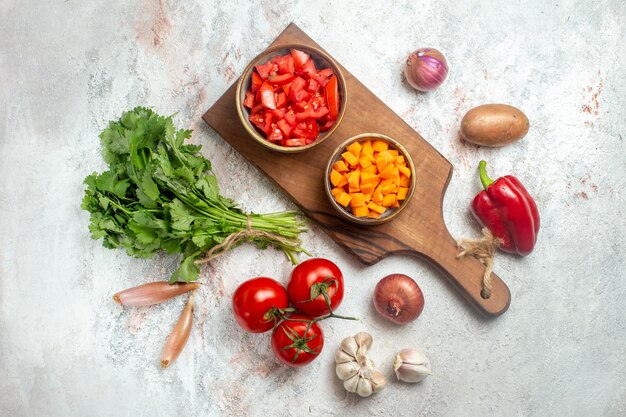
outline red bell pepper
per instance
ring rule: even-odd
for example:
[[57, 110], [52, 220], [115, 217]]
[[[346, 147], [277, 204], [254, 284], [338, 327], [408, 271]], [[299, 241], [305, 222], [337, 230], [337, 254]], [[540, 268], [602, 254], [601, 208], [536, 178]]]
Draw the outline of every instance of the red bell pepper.
[[502, 239], [503, 243], [500, 247], [504, 252], [515, 253], [525, 256], [532, 252], [535, 245], [540, 224], [538, 209], [533, 199], [518, 179], [510, 175], [502, 177], [494, 181], [486, 175], [486, 161], [480, 161], [479, 166], [480, 178], [484, 189], [474, 198], [471, 208], [473, 214], [482, 225], [490, 229], [494, 236]]

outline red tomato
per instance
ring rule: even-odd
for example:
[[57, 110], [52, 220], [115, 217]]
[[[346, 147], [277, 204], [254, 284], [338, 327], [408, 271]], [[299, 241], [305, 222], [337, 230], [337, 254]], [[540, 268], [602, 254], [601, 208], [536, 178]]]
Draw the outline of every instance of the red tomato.
[[294, 367], [298, 367], [306, 365], [315, 359], [323, 349], [324, 343], [323, 333], [320, 327], [316, 322], [309, 327], [310, 323], [306, 321], [290, 321], [293, 320], [312, 320], [311, 318], [303, 315], [291, 315], [289, 320], [283, 321], [274, 331], [271, 338], [271, 344], [275, 357], [285, 364]]
[[254, 93], [250, 91], [246, 91], [245, 94], [245, 98], [243, 104], [245, 106], [249, 108], [252, 108], [254, 105]]
[[304, 52], [300, 51], [296, 49], [292, 49], [291, 52], [291, 56], [293, 57], [295, 68], [296, 70], [300, 70], [303, 66], [309, 59], [309, 55]]
[[288, 299], [286, 290], [280, 283], [273, 279], [265, 277], [258, 277], [245, 282], [238, 287], [233, 295], [232, 306], [234, 316], [238, 324], [244, 329], [250, 332], [259, 333], [267, 331], [272, 329], [275, 323], [275, 315], [273, 314], [275, 309], [284, 309], [288, 307]]
[[324, 291], [327, 295], [331, 307], [334, 311], [341, 304], [344, 293], [344, 285], [343, 276], [337, 265], [329, 260], [321, 258], [313, 258], [302, 262], [294, 268], [291, 274], [287, 289], [289, 297], [293, 305], [301, 311], [313, 317], [319, 317], [329, 313], [328, 305], [324, 296]]
[[252, 73], [251, 84], [251, 92], [255, 92], [259, 89], [263, 82], [262, 78], [259, 76], [257, 72], [253, 71]]
[[271, 75], [275, 74], [278, 70], [278, 65], [270, 61], [262, 65], [259, 65], [255, 66], [255, 67], [259, 74], [261, 78], [265, 80], [266, 79]]
[[328, 105], [331, 118], [336, 119], [339, 113], [339, 99], [338, 84], [337, 77], [333, 75], [329, 80], [325, 88], [326, 94], [326, 98]]
[[269, 76], [268, 80], [270, 83], [277, 84], [285, 84], [290, 82], [296, 77], [292, 74], [284, 74], [280, 75], [273, 75]]
[[276, 103], [274, 95], [274, 91], [272, 85], [267, 81], [265, 81], [260, 88], [261, 101], [264, 106], [269, 109], [276, 109]]

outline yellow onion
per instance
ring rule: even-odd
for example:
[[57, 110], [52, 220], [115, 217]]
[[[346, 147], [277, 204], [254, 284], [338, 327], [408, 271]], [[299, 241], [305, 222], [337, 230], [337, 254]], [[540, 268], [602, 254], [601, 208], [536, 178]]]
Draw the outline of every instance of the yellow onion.
[[445, 58], [439, 51], [433, 48], [421, 48], [412, 53], [407, 60], [405, 68], [405, 75], [410, 85], [414, 88], [420, 91], [425, 92], [434, 90], [440, 86], [446, 78], [448, 71], [448, 66]]

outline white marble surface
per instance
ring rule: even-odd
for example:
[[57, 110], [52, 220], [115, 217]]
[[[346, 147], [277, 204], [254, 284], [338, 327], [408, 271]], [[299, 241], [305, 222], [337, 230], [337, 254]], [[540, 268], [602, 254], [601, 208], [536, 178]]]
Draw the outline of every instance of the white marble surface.
[[[262, 6], [249, 1], [76, 1], [2, 0], [0, 10], [0, 416], [10, 416], [416, 416], [622, 416], [626, 414], [626, 222], [624, 218], [626, 175], [626, 32], [626, 5], [622, 0], [497, 2], [485, 1], [324, 2], [268, 1]], [[178, 112], [177, 124], [195, 129], [193, 140], [213, 162], [224, 195], [235, 196], [245, 209], [262, 212], [292, 208], [286, 197], [199, 119], [255, 55], [294, 20], [456, 166], [443, 207], [447, 223], [455, 237], [477, 236], [480, 230], [469, 214], [468, 205], [479, 186], [475, 171], [479, 159], [488, 158], [493, 175], [515, 173], [536, 198], [543, 220], [536, 252], [526, 258], [498, 255], [495, 269], [512, 289], [511, 310], [496, 320], [480, 320], [431, 267], [416, 259], [395, 257], [368, 268], [353, 261], [314, 225], [304, 239], [313, 254], [334, 259], [346, 273], [348, 297], [340, 311], [359, 315], [362, 321], [324, 323], [327, 345], [320, 358], [307, 368], [293, 371], [276, 363], [268, 347], [268, 336], [244, 334], [230, 315], [230, 296], [237, 285], [252, 276], [269, 275], [285, 281], [291, 267], [279, 253], [242, 246], [204, 270], [194, 332], [186, 349], [172, 369], [159, 370], [157, 360], [165, 338], [182, 307], [182, 299], [151, 308], [124, 311], [109, 299], [114, 291], [168, 276], [177, 260], [167, 257], [143, 261], [106, 249], [87, 235], [88, 215], [80, 210], [84, 175], [103, 168], [97, 135], [109, 120], [137, 104], [152, 106], [161, 113]], [[341, 338], [363, 329], [375, 335], [373, 355], [380, 367], [389, 372], [393, 352], [407, 346], [423, 346], [433, 362], [434, 375], [418, 386], [391, 383], [385, 391], [366, 400], [347, 395], [334, 375], [333, 354]], [[467, 109], [486, 102], [506, 102], [524, 109], [533, 127], [522, 142], [500, 149], [480, 149], [461, 143], [456, 135], [460, 119]], [[417, 322], [400, 329], [378, 319], [369, 304], [376, 280], [393, 271], [415, 276], [426, 295], [426, 308]], [[447, 82], [435, 93], [420, 96], [409, 89], [401, 76], [403, 61], [412, 48], [434, 46], [445, 53], [451, 67]]]

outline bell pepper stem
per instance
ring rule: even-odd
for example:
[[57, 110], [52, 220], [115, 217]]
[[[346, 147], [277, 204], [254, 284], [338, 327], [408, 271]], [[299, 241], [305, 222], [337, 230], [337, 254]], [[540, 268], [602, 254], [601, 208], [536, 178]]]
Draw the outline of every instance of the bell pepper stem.
[[479, 171], [480, 179], [484, 189], [486, 190], [490, 184], [491, 185], [494, 181], [487, 175], [486, 168], [486, 161], [482, 160], [479, 163]]

